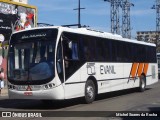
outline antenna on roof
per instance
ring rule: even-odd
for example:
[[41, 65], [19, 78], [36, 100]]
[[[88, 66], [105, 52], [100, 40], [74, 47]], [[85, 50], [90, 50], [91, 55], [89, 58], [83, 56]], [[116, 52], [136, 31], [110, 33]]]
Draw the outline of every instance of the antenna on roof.
[[37, 26], [40, 27], [45, 27], [49, 26], [53, 26], [55, 25], [44, 23], [37, 23]]
[[60, 26], [66, 27], [79, 26], [79, 24], [72, 24], [68, 25], [62, 25]]
[[96, 32], [105, 33], [102, 31], [92, 29], [85, 28], [88, 30]]

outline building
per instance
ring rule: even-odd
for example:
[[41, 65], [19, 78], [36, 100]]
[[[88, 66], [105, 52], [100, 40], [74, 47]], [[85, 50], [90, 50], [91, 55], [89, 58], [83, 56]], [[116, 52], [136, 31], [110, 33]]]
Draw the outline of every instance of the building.
[[[0, 0], [0, 67], [4, 69], [3, 70], [7, 68], [6, 65], [7, 64], [3, 65], [3, 61], [4, 61], [7, 59], [8, 49], [9, 40], [12, 33], [12, 32], [21, 31], [19, 30], [29, 29], [37, 26], [37, 7], [28, 4], [28, 0]], [[6, 76], [6, 72], [4, 70], [3, 72], [4, 76]]]
[[0, 42], [7, 41], [9, 41], [11, 33], [17, 31], [25, 29], [30, 29], [28, 28], [36, 27], [37, 25], [37, 8], [38, 7], [27, 4], [20, 3], [17, 1], [26, 2], [29, 0], [0, 0]]
[[157, 46], [157, 52], [160, 52], [160, 31], [156, 32], [158, 31], [138, 31], [137, 34], [137, 39], [138, 41], [142, 41], [156, 44]]

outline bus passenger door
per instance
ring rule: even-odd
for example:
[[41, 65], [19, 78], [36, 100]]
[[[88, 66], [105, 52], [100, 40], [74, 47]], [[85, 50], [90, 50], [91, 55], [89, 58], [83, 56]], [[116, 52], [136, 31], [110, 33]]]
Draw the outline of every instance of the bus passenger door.
[[80, 68], [81, 64], [80, 66], [79, 56], [78, 41], [73, 39], [72, 37], [74, 37], [69, 33], [65, 34], [64, 33], [65, 37], [63, 39], [63, 53], [64, 65], [64, 69], [65, 73], [64, 71], [65, 85], [65, 97], [66, 99], [69, 98], [79, 97], [81, 91], [80, 88]]

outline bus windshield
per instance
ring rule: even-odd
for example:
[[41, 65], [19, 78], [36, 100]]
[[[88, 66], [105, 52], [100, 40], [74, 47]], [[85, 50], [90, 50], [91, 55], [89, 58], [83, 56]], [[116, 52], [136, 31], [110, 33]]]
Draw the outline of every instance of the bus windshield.
[[55, 47], [58, 31], [57, 29], [44, 29], [42, 30], [32, 30], [24, 32], [22, 32], [12, 35], [9, 48], [8, 61], [8, 79], [11, 83], [14, 82], [25, 82], [27, 81], [33, 83], [38, 82], [39, 83], [53, 79], [55, 73], [54, 72], [54, 68], [55, 60], [54, 62], [55, 51]]

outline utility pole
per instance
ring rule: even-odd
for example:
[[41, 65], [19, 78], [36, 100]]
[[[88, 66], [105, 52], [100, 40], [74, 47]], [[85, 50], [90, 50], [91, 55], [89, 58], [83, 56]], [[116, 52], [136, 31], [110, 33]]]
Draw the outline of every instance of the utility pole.
[[120, 1], [122, 0], [103, 0], [109, 2], [110, 2], [111, 6], [110, 4], [110, 9], [111, 23], [111, 33], [118, 34], [120, 34], [120, 22], [119, 15]]
[[80, 0], [78, 0], [78, 8], [72, 10], [78, 10], [78, 28], [81, 28], [81, 9], [85, 9], [86, 8], [81, 8]]
[[129, 0], [122, 0], [122, 36], [125, 38], [129, 38], [130, 40], [131, 36], [131, 30], [130, 15], [130, 7], [135, 5], [131, 3], [130, 4]]
[[156, 11], [156, 31], [160, 31], [160, 0], [156, 0], [156, 4], [154, 5], [153, 6], [151, 9], [155, 9]]
[[156, 31], [159, 32], [160, 30], [160, 0], [156, 0]]
[[155, 9], [156, 11], [156, 39], [155, 43], [157, 47], [157, 51], [160, 51], [158, 50], [159, 46], [159, 42], [160, 36], [159, 38], [160, 26], [160, 0], [156, 0], [155, 6], [154, 4], [153, 7], [150, 9]]
[[111, 20], [111, 33], [121, 34], [120, 33], [120, 19], [119, 15], [120, 7], [122, 8], [122, 29], [121, 33], [122, 31], [122, 36], [125, 38], [131, 38], [131, 29], [130, 14], [130, 7], [135, 5], [131, 3], [130, 4], [129, 0], [103, 0], [111, 3], [111, 9], [110, 7], [111, 14], [110, 12]]
[[120, 2], [119, 1], [121, 0], [111, 0], [111, 32], [113, 33], [120, 34], [120, 23], [119, 12]]

